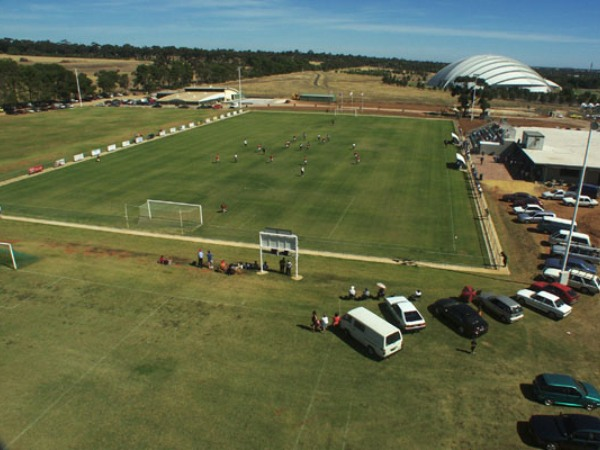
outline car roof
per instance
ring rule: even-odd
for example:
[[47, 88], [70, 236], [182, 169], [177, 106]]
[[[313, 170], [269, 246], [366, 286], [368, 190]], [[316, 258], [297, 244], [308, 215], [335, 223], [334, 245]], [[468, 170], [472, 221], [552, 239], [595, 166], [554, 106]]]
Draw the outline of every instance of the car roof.
[[486, 291], [479, 293], [479, 297], [482, 299], [491, 298], [496, 298], [506, 304], [510, 306], [516, 306], [520, 304], [513, 299], [508, 296], [504, 295], [499, 295], [492, 292], [484, 292]]
[[395, 296], [393, 297], [386, 297], [385, 299], [387, 303], [391, 306], [396, 305], [404, 312], [409, 311], [414, 311], [418, 309], [404, 296]]
[[557, 296], [549, 292], [545, 291], [539, 291], [537, 294], [538, 296], [543, 297], [549, 300], [554, 301], [561, 299]]
[[572, 377], [564, 374], [546, 373], [539, 375], [544, 378], [545, 382], [548, 384], [560, 386], [573, 386], [576, 384], [576, 380]]

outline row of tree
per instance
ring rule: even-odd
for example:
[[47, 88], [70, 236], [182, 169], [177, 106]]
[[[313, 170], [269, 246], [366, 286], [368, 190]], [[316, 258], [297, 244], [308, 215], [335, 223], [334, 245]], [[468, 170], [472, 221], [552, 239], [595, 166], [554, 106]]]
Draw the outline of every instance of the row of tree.
[[[99, 93], [109, 93], [119, 90], [137, 89], [147, 92], [168, 88], [173, 89], [181, 88], [194, 82], [212, 84], [235, 80], [241, 67], [245, 78], [249, 78], [313, 70], [333, 70], [350, 69], [356, 73], [375, 74], [381, 75], [384, 83], [402, 86], [417, 82], [419, 87], [424, 88], [427, 76], [440, 70], [445, 65], [439, 62], [413, 61], [396, 58], [379, 58], [362, 56], [293, 51], [283, 52], [216, 50], [170, 47], [137, 47], [127, 44], [122, 46], [93, 44], [74, 44], [67, 41], [58, 42], [21, 40], [2, 38], [0, 42], [0, 53], [15, 55], [34, 55], [71, 57], [134, 59], [143, 61], [134, 72], [132, 80], [125, 74], [114, 71], [101, 71], [96, 74], [96, 85], [84, 74], [77, 75], [83, 97]], [[57, 64], [43, 64], [23, 65], [8, 59], [0, 61], [0, 104], [43, 101], [74, 98], [77, 93], [77, 80], [74, 73]], [[590, 90], [600, 89], [600, 72], [565, 69], [538, 69], [542, 75], [560, 84], [564, 89], [560, 92], [547, 94], [533, 93], [518, 89], [500, 89], [485, 87], [480, 102], [487, 106], [493, 98], [522, 99], [533, 102], [572, 104], [578, 102], [598, 102], [598, 96]], [[466, 98], [472, 92], [466, 83], [460, 82], [452, 88], [452, 95], [457, 96], [461, 105], [469, 103]], [[588, 89], [576, 96], [576, 90]], [[351, 69], [368, 66], [369, 70]]]

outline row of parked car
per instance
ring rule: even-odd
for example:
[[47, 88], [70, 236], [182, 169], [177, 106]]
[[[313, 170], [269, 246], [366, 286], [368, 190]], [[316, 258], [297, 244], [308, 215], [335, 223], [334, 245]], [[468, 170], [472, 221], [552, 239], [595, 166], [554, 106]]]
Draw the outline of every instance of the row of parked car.
[[[567, 253], [567, 244], [570, 242], [566, 264], [566, 270], [570, 270], [569, 285], [591, 295], [598, 293], [600, 289], [600, 281], [597, 276], [597, 266], [600, 262], [600, 249], [593, 246], [588, 235], [574, 231], [571, 236], [571, 228], [577, 230], [577, 223], [573, 224], [571, 220], [556, 217], [555, 212], [544, 209], [542, 200], [524, 192], [518, 192], [503, 196], [502, 200], [513, 202], [512, 210], [517, 216], [517, 221], [521, 223], [536, 223], [536, 231], [549, 234], [550, 254], [542, 268], [543, 272], [542, 276], [545, 280], [557, 282], [561, 279], [561, 272], [564, 257]], [[576, 200], [575, 192], [558, 189], [541, 194], [543, 199], [561, 199], [565, 205], [574, 205]], [[598, 201], [585, 196], [590, 206], [595, 206]], [[580, 199], [580, 206], [583, 199], [583, 195]]]

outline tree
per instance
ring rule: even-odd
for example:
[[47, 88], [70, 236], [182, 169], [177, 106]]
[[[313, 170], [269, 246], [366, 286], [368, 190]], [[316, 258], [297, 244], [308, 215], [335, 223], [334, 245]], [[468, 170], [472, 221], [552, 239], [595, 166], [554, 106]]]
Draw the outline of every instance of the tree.
[[119, 73], [116, 71], [112, 71], [102, 70], [95, 74], [97, 77], [97, 85], [100, 90], [105, 93], [113, 93], [119, 80]]

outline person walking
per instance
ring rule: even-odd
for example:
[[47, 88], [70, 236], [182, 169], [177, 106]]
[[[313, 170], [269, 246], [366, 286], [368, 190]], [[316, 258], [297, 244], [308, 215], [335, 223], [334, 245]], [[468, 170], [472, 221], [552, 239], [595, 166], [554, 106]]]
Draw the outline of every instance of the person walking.
[[470, 353], [473, 354], [474, 354], [477, 346], [477, 342], [475, 338], [474, 337], [471, 341]]
[[301, 166], [300, 173], [301, 176], [304, 176], [305, 172], [305, 167], [303, 166]]

